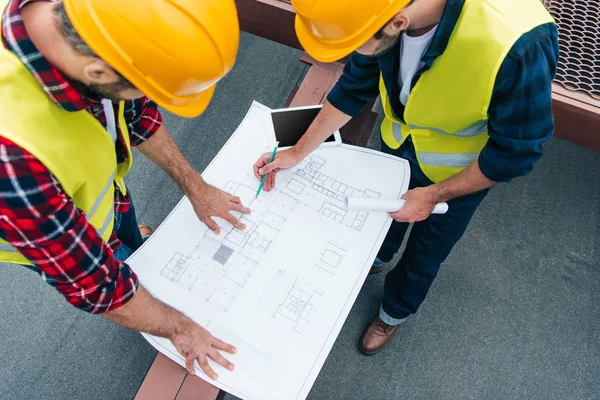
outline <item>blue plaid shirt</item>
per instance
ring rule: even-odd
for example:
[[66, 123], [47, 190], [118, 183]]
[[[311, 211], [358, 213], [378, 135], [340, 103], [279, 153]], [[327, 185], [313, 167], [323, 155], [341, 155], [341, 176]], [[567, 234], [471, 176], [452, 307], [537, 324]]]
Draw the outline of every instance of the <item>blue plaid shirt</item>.
[[[559, 54], [556, 24], [544, 24], [522, 36], [515, 44], [505, 59], [499, 71], [494, 89], [488, 114], [489, 140], [479, 156], [479, 165], [483, 174], [489, 179], [496, 182], [507, 182], [516, 177], [523, 176], [531, 172], [534, 164], [542, 155], [542, 146], [554, 133], [551, 92]], [[396, 48], [377, 58], [364, 56], [356, 53], [352, 54], [337, 84], [328, 96], [329, 102], [344, 113], [353, 116], [358, 115], [369, 101], [379, 96], [379, 80], [382, 73], [388, 93], [401, 93], [397, 78], [400, 64], [399, 42]], [[422, 60], [425, 65], [418, 72], [412, 82], [413, 87], [421, 76], [445, 50], [462, 10], [465, 0], [448, 0], [434, 37]], [[395, 115], [403, 120], [404, 107], [397, 96], [390, 96], [390, 102]], [[410, 146], [404, 156], [416, 163], [414, 147]]]

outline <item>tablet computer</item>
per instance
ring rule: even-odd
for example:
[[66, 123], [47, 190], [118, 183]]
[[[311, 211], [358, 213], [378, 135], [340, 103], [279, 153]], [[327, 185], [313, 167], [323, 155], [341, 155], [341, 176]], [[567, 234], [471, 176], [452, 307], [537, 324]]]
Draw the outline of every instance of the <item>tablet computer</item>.
[[[270, 121], [269, 125], [272, 126], [275, 139], [279, 142], [278, 149], [284, 149], [292, 147], [297, 143], [306, 132], [322, 108], [322, 105], [311, 106], [290, 108], [272, 110], [269, 117]], [[320, 146], [335, 146], [342, 143], [340, 132], [336, 131]]]

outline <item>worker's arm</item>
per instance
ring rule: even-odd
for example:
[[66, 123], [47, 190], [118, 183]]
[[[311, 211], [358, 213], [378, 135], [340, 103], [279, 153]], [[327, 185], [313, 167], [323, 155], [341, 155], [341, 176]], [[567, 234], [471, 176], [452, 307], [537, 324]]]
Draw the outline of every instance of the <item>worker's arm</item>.
[[498, 182], [507, 182], [517, 177], [526, 175], [532, 171], [535, 162], [542, 157], [542, 144], [552, 137], [554, 130], [552, 111], [552, 81], [555, 75], [558, 55], [556, 25], [548, 24], [539, 27], [526, 34], [514, 45], [499, 72], [488, 113], [488, 126], [489, 140], [476, 161], [459, 173], [445, 181], [423, 188], [417, 188], [406, 193], [403, 198], [407, 200], [400, 212], [389, 214], [398, 221], [405, 222], [421, 221], [428, 218], [436, 202], [446, 201], [488, 188]]
[[369, 57], [354, 53], [350, 57], [339, 80], [328, 96], [327, 100], [322, 109], [301, 140], [291, 149], [277, 153], [273, 162], [269, 163], [271, 153], [264, 153], [254, 165], [254, 173], [257, 179], [261, 179], [264, 174], [268, 173], [264, 188], [267, 192], [275, 186], [275, 176], [278, 171], [296, 166], [307, 156], [321, 145], [331, 134], [344, 126], [351, 118], [360, 114], [368, 102], [376, 98], [379, 93], [379, 86], [380, 72], [378, 59], [374, 57]]
[[446, 202], [455, 198], [486, 189], [497, 183], [490, 180], [482, 173], [476, 160], [460, 172], [446, 180], [434, 185], [416, 188], [405, 193], [402, 197], [406, 202], [402, 208], [398, 211], [389, 215], [397, 221], [411, 223], [424, 220], [429, 217], [437, 203], [442, 202]]
[[245, 228], [229, 212], [233, 210], [247, 212], [248, 210], [241, 205], [239, 199], [228, 194], [204, 182], [201, 177], [187, 162], [174, 142], [162, 122], [162, 117], [155, 102], [143, 97], [139, 99], [127, 102], [125, 109], [125, 118], [128, 125], [131, 144], [136, 147], [171, 176], [178, 184], [191, 201], [198, 216], [210, 229], [218, 233], [220, 230], [218, 226], [210, 217], [217, 216], [226, 220], [236, 227]]
[[31, 154], [5, 138], [0, 137], [0, 227], [0, 235], [33, 264], [44, 280], [62, 294], [71, 305], [89, 313], [103, 313], [123, 305], [133, 297], [138, 285], [138, 278], [127, 264], [115, 259], [112, 251], [66, 193], [51, 172]]
[[137, 146], [141, 152], [171, 176], [178, 184], [190, 201], [198, 217], [212, 230], [218, 233], [221, 231], [216, 223], [211, 217], [219, 217], [241, 229], [246, 229], [229, 211], [238, 211], [244, 213], [250, 213], [249, 209], [243, 206], [239, 197], [234, 196], [204, 182], [201, 176], [187, 161], [173, 140], [166, 128], [162, 125], [150, 138]]
[[283, 169], [287, 169], [292, 168], [297, 165], [307, 156], [315, 150], [334, 132], [338, 130], [352, 118], [336, 108], [327, 101], [307, 131], [296, 145], [290, 149], [283, 151], [277, 153], [273, 162], [269, 163], [271, 153], [264, 153], [254, 165], [254, 174], [257, 179], [262, 179], [263, 174], [269, 174], [266, 179], [263, 189], [269, 191], [275, 186], [275, 174]]
[[237, 351], [233, 346], [214, 337], [206, 330], [178, 311], [163, 303], [152, 296], [140, 285], [134, 297], [122, 307], [104, 314], [105, 317], [123, 326], [136, 331], [148, 333], [157, 336], [167, 338], [171, 341], [177, 350], [186, 360], [186, 370], [194, 376], [194, 362], [197, 361], [204, 372], [212, 379], [218, 379], [217, 375], [208, 363], [208, 357], [229, 370], [233, 370], [234, 366], [221, 355], [219, 349], [234, 355]]
[[197, 360], [209, 376], [215, 378], [205, 361], [209, 357], [230, 369], [230, 363], [217, 353], [217, 349], [233, 352], [232, 347], [221, 342], [183, 315], [154, 299], [139, 285], [138, 278], [127, 264], [116, 259], [112, 251], [86, 219], [84, 214], [78, 209], [49, 170], [31, 154], [5, 138], [0, 138], [0, 235], [33, 264], [45, 281], [56, 288], [70, 304], [88, 313], [102, 314], [128, 328], [169, 338], [187, 360], [188, 370], [193, 374], [192, 361]]

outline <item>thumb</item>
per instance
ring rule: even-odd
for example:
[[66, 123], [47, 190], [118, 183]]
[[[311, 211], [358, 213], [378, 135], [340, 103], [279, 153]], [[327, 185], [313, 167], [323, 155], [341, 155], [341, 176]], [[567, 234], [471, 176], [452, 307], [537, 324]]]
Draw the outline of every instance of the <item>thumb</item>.
[[274, 160], [274, 161], [266, 165], [259, 169], [259, 173], [262, 175], [268, 174], [269, 173], [278, 168], [279, 168], [280, 161], [277, 159]]

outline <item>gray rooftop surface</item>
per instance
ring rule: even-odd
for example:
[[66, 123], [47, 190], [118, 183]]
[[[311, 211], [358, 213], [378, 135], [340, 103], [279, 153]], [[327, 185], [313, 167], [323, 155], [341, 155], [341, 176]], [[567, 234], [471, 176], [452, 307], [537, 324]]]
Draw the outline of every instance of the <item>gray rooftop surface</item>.
[[[374, 357], [361, 356], [357, 348], [358, 339], [375, 314], [380, 300], [384, 274], [368, 278], [346, 323], [309, 397], [313, 399], [579, 399], [600, 399], [600, 154], [553, 138], [545, 147], [546, 154], [530, 176], [496, 187], [482, 204], [464, 237], [447, 260], [421, 310], [400, 330], [389, 347]], [[35, 274], [21, 267], [3, 265], [0, 286], [0, 399], [130, 399], [135, 395], [156, 353], [141, 336], [113, 324], [103, 318], [76, 311]], [[198, 170], [203, 170], [241, 121], [253, 99], [272, 107], [282, 107], [294, 84], [302, 78], [306, 68], [299, 60], [300, 52], [243, 33], [238, 60], [233, 72], [220, 83], [213, 101], [206, 113], [190, 121], [165, 114], [165, 119], [182, 151]], [[157, 227], [181, 197], [181, 192], [162, 171], [138, 154], [128, 181], [140, 220]], [[379, 139], [374, 135], [371, 145], [377, 147]]]

